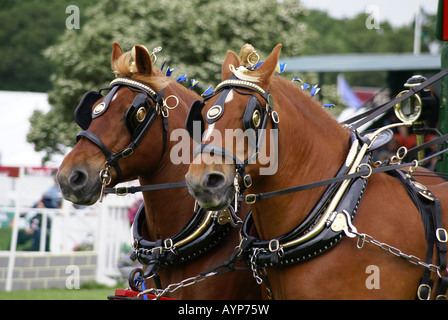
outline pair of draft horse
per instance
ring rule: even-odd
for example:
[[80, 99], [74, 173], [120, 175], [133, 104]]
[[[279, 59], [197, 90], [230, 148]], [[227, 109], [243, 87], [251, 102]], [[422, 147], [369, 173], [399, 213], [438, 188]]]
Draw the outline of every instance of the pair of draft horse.
[[[141, 185], [177, 182], [185, 175], [188, 188], [144, 191], [144, 209], [140, 212], [134, 235], [139, 234], [136, 250], [140, 260], [154, 269], [154, 261], [164, 254], [174, 256], [194, 241], [191, 235], [206, 229], [205, 223], [192, 228], [194, 197], [205, 214], [201, 221], [232, 221], [232, 214], [221, 214], [231, 209], [235, 197], [250, 204], [251, 213], [246, 217], [243, 203], [241, 218], [245, 220], [240, 239], [234, 227], [216, 246], [209, 243], [211, 249], [196, 256], [158, 270], [158, 276], [147, 282], [147, 286], [165, 285], [178, 282], [214, 267], [240, 248], [247, 247], [240, 255], [252, 269], [230, 272], [172, 293], [171, 297], [183, 299], [260, 299], [263, 292], [253, 279], [263, 280], [275, 299], [414, 299], [417, 287], [420, 298], [430, 297], [431, 281], [436, 280], [441, 291], [446, 285], [445, 231], [447, 218], [448, 186], [437, 177], [422, 178], [417, 183], [409, 171], [406, 175], [397, 170], [393, 173], [355, 174], [363, 168], [371, 168], [371, 151], [384, 132], [362, 135], [343, 127], [329, 116], [321, 107], [295, 86], [281, 77], [274, 75], [281, 47], [277, 45], [262, 65], [255, 69], [250, 49], [239, 58], [229, 51], [222, 67], [222, 82], [217, 87], [214, 95], [204, 100], [153, 68], [154, 56], [141, 46], [135, 46], [132, 52], [124, 53], [114, 42], [111, 67], [117, 76], [104, 99], [97, 91], [86, 95], [75, 112], [78, 122], [83, 129], [73, 150], [63, 161], [57, 176], [64, 198], [79, 204], [93, 204], [102, 196], [103, 188], [138, 177]], [[255, 145], [245, 141], [244, 150], [227, 150], [212, 143], [209, 133], [196, 149], [194, 157], [202, 157], [203, 161], [186, 165], [173, 165], [168, 156], [175, 143], [166, 138], [172, 130], [186, 126], [190, 128], [195, 120], [203, 121], [205, 131], [244, 128], [265, 129], [265, 137], [257, 134]], [[352, 176], [329, 185], [274, 197], [263, 197], [263, 193], [346, 175]], [[270, 150], [270, 143], [277, 143], [277, 169], [274, 175], [260, 175], [263, 161], [247, 161], [262, 154], [261, 149]], [[379, 284], [373, 289], [367, 285], [368, 269], [377, 266]], [[433, 211], [436, 223], [419, 212], [423, 207]], [[207, 158], [228, 157], [235, 163], [204, 161]], [[186, 239], [171, 240], [185, 229], [192, 231]], [[234, 192], [240, 186], [251, 193], [245, 196]], [[169, 113], [173, 96], [178, 108]], [[155, 243], [150, 249], [138, 247], [146, 243]], [[250, 106], [252, 114], [248, 125], [246, 113]], [[440, 251], [431, 252], [434, 242]], [[266, 139], [276, 133], [278, 139]]]

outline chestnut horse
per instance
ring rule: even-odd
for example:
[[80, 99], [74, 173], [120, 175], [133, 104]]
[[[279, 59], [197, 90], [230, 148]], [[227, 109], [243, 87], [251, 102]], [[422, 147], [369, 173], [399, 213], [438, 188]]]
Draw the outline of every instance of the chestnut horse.
[[[176, 142], [169, 138], [172, 131], [178, 128], [183, 128], [190, 103], [200, 97], [153, 67], [154, 55], [150, 53], [142, 46], [136, 45], [131, 52], [123, 53], [119, 45], [114, 42], [112, 56], [112, 68], [120, 85], [111, 87], [114, 93], [103, 98], [95, 93], [86, 96], [75, 113], [84, 130], [78, 136], [78, 141], [74, 148], [65, 158], [60, 166], [57, 178], [65, 199], [81, 205], [92, 205], [99, 199], [104, 181], [110, 188], [120, 182], [128, 181], [138, 178], [141, 185], [155, 185], [182, 181], [188, 169], [188, 164], [174, 164], [170, 157], [171, 151]], [[180, 231], [192, 218], [195, 200], [188, 193], [187, 188], [183, 188], [149, 191], [143, 192], [146, 225], [148, 230], [140, 230], [149, 242], [168, 238]], [[213, 277], [214, 278], [176, 291], [170, 297], [179, 299], [261, 299], [259, 287], [248, 271], [244, 270]], [[175, 283], [209, 270], [225, 260], [239, 242], [237, 230], [233, 228], [221, 244], [191, 261], [160, 269], [159, 274], [162, 287]], [[135, 104], [159, 108], [146, 134], [142, 137], [138, 122], [134, 123], [134, 117], [143, 122], [144, 118], [149, 116], [149, 109], [130, 110], [132, 120], [127, 113]], [[152, 279], [146, 283], [147, 288], [155, 288], [155, 284]], [[187, 144], [192, 148], [192, 143], [187, 135]], [[162, 92], [157, 98], [152, 94]], [[99, 177], [100, 172], [107, 175]], [[131, 145], [133, 152], [128, 151]], [[167, 110], [177, 106], [175, 110]]]
[[[235, 176], [248, 187], [245, 201], [251, 203], [253, 226], [246, 220], [247, 234], [264, 244], [251, 252], [248, 263], [259, 270], [257, 279], [268, 281], [274, 299], [414, 299], [418, 288], [428, 296], [428, 285], [418, 286], [425, 270], [435, 280], [446, 279], [446, 264], [439, 267], [436, 257], [424, 266], [427, 244], [421, 215], [399, 178], [384, 172], [369, 175], [369, 159], [364, 157], [357, 170], [365, 169], [367, 173], [348, 185], [349, 193], [329, 213], [328, 220], [322, 220], [323, 210], [331, 205], [343, 183], [333, 188], [325, 186], [267, 198], [254, 196], [268, 192], [304, 185], [332, 178], [357, 158], [359, 148], [353, 147], [353, 142], [359, 134], [342, 126], [305, 93], [292, 83], [274, 74], [282, 45], [277, 45], [269, 56], [257, 69], [254, 51], [242, 52], [240, 58], [229, 50], [222, 67], [222, 82], [217, 87], [216, 93], [194, 112], [190, 121], [207, 118], [205, 129], [215, 133], [206, 135], [186, 176], [186, 181], [190, 191], [200, 205], [209, 210], [220, 210], [233, 201]], [[240, 144], [216, 145], [215, 136], [225, 136], [225, 129], [245, 129], [247, 121], [252, 118], [252, 126], [260, 129], [260, 113], [266, 130], [263, 141], [255, 146], [246, 139]], [[448, 217], [448, 184], [431, 185], [428, 192], [421, 184], [412, 183], [441, 202], [444, 228], [439, 224], [438, 234], [439, 242], [445, 242]], [[341, 232], [338, 236], [327, 240], [325, 232]], [[260, 108], [257, 115], [252, 106], [254, 96]], [[220, 114], [215, 121], [208, 121], [216, 112]], [[269, 166], [275, 168], [262, 173]], [[302, 253], [294, 257], [294, 250]], [[246, 114], [250, 108], [251, 117]], [[442, 251], [442, 260], [446, 253]], [[263, 265], [260, 259], [264, 256]]]

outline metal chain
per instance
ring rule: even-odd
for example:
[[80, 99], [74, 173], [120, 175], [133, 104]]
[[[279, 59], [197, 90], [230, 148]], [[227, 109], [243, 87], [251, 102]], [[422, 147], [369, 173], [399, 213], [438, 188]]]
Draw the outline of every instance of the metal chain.
[[138, 294], [139, 297], [146, 294], [153, 294], [156, 296], [154, 300], [158, 300], [163, 296], [169, 293], [170, 293], [174, 292], [180, 288], [186, 287], [195, 284], [204, 280], [210, 277], [218, 274], [218, 272], [210, 272], [206, 274], [200, 274], [194, 277], [192, 277], [185, 279], [180, 282], [171, 284], [169, 285], [164, 289], [157, 289], [151, 288], [143, 291]]
[[424, 267], [432, 272], [437, 273], [438, 276], [441, 277], [440, 271], [440, 267], [430, 263], [426, 263], [416, 256], [403, 253], [401, 250], [388, 244], [376, 240], [371, 236], [364, 233], [359, 233], [355, 230], [352, 229], [350, 232], [358, 236], [357, 245], [357, 249], [362, 249], [365, 243], [369, 243], [374, 245], [390, 253], [395, 256], [403, 258], [407, 260], [411, 263], [415, 265], [419, 265]]
[[258, 271], [256, 263], [256, 259], [259, 253], [264, 250], [259, 248], [256, 248], [253, 250], [253, 254], [250, 260], [250, 266], [254, 277], [256, 281], [259, 285], [263, 282], [262, 278], [258, 275]]

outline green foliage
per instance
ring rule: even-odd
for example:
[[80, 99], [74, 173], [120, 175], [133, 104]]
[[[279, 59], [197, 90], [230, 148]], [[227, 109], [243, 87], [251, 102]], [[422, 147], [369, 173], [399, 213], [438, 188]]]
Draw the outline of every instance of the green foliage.
[[[0, 57], [2, 62], [0, 66], [0, 90], [45, 91], [51, 89], [50, 74], [56, 71], [55, 65], [41, 54], [43, 50], [54, 43], [59, 35], [65, 31], [65, 20], [67, 16], [65, 9], [67, 5], [76, 1], [62, 0], [33, 0], [21, 1], [1, 0], [0, 23]], [[89, 3], [85, 0], [78, 3]]]
[[[220, 79], [221, 65], [228, 49], [238, 52], [245, 43], [251, 43], [256, 47], [263, 59], [277, 43], [284, 43], [284, 56], [292, 56], [301, 54], [308, 38], [305, 23], [301, 22], [304, 15], [298, 0], [255, 0], [248, 3], [240, 0], [219, 1], [192, 0], [187, 2], [180, 0], [162, 0], [158, 1], [136, 0], [102, 0], [93, 5], [79, 5], [82, 24], [80, 29], [66, 30], [57, 43], [46, 50], [44, 55], [58, 68], [51, 78], [53, 88], [49, 92], [49, 100], [52, 105], [51, 115], [36, 114], [33, 118], [32, 131], [28, 136], [28, 141], [34, 143], [38, 151], [44, 150], [49, 154], [62, 151], [62, 145], [72, 145], [74, 140], [64, 139], [66, 135], [74, 137], [76, 131], [73, 127], [73, 112], [82, 96], [86, 91], [106, 86], [114, 78], [110, 68], [110, 59], [113, 40], [118, 42], [124, 50], [129, 50], [136, 44], [143, 44], [150, 50], [157, 46], [162, 46], [163, 50], [158, 56], [157, 69], [166, 58], [167, 65], [174, 69], [173, 78], [186, 74], [189, 79], [201, 80], [197, 92], [201, 92], [211, 85], [215, 85]], [[60, 123], [71, 124], [58, 131], [58, 137], [50, 138], [53, 134], [45, 128], [53, 126], [54, 132]], [[47, 124], [40, 123], [48, 120]]]
[[[0, 16], [0, 40], [9, 44], [0, 48], [0, 57], [8, 57], [8, 63], [0, 66], [0, 80], [13, 73], [28, 78], [19, 80], [24, 84], [28, 81], [36, 85], [35, 90], [41, 85], [47, 87], [46, 81], [32, 78], [38, 74], [47, 76], [51, 73], [51, 89], [48, 96], [53, 109], [47, 114], [35, 113], [32, 119], [28, 141], [34, 143], [37, 151], [45, 150], [49, 156], [54, 153], [62, 152], [65, 145], [73, 145], [77, 128], [74, 123], [73, 112], [82, 96], [86, 91], [107, 86], [114, 76], [110, 68], [110, 58], [113, 40], [118, 42], [124, 50], [129, 50], [136, 44], [143, 44], [150, 50], [158, 45], [164, 49], [158, 55], [157, 69], [166, 58], [166, 65], [174, 69], [173, 78], [186, 74], [189, 80], [196, 79], [201, 81], [197, 90], [200, 94], [210, 85], [214, 86], [220, 81], [221, 65], [227, 50], [238, 52], [245, 43], [251, 43], [259, 51], [262, 61], [277, 43], [283, 43], [282, 57], [318, 54], [332, 54], [354, 52], [411, 52], [413, 43], [413, 26], [394, 28], [387, 22], [382, 22], [379, 30], [365, 28], [367, 14], [361, 14], [351, 19], [332, 19], [327, 13], [311, 10], [304, 10], [299, 0], [257, 0], [247, 1], [231, 0], [227, 1], [209, 0], [124, 0], [74, 1], [66, 0], [28, 1], [30, 8], [18, 1], [0, 0], [4, 10]], [[354, 73], [345, 76], [351, 85], [380, 86], [384, 83], [385, 73], [369, 74]], [[80, 10], [81, 26], [79, 30], [65, 30], [65, 7], [70, 4], [76, 4]], [[322, 95], [331, 102], [336, 102], [335, 86], [336, 74], [325, 74]], [[28, 37], [37, 48], [20, 48]], [[17, 47], [11, 44], [14, 32], [18, 34]], [[47, 31], [48, 40], [38, 32], [38, 28]], [[48, 9], [48, 14], [39, 13], [40, 7]], [[24, 11], [14, 13], [17, 6], [24, 7]], [[23, 63], [35, 56], [35, 61], [28, 64]], [[40, 50], [48, 46], [42, 57]], [[20, 32], [25, 24], [28, 31]], [[50, 37], [53, 32], [59, 39], [54, 43], [56, 36]], [[426, 43], [422, 51], [427, 51]], [[34, 31], [31, 26], [38, 26]]]
[[75, 137], [78, 130], [77, 125], [72, 121], [63, 121], [63, 115], [54, 108], [45, 114], [39, 110], [35, 110], [29, 120], [31, 125], [30, 130], [27, 135], [27, 141], [33, 142], [37, 151], [45, 151], [46, 154], [43, 159], [43, 164], [51, 159], [51, 155], [56, 154], [63, 154], [67, 146], [73, 146], [75, 142]]
[[83, 92], [106, 85], [113, 77], [110, 68], [110, 60], [112, 41], [117, 41], [124, 50], [130, 50], [134, 44], [143, 44], [150, 50], [157, 46], [162, 46], [163, 51], [158, 54], [159, 61], [156, 66], [160, 67], [163, 59], [167, 58], [167, 65], [174, 69], [173, 79], [187, 73], [187, 78], [200, 80], [200, 91], [219, 82], [221, 64], [228, 49], [238, 51], [247, 42], [252, 43], [262, 55], [269, 53], [276, 44], [283, 42], [285, 55], [297, 55], [301, 53], [306, 39], [305, 32], [299, 37], [305, 26], [300, 20], [303, 10], [298, 0], [289, 0], [281, 2], [274, 0], [256, 0], [249, 3], [236, 0], [222, 2], [217, 0], [210, 1], [194, 0], [189, 1], [173, 0], [148, 1], [144, 0], [99, 1], [96, 6], [89, 8], [80, 8], [81, 16], [86, 16], [88, 20], [79, 31], [67, 30], [57, 44], [47, 49], [46, 56], [60, 68], [52, 79], [54, 87], [50, 92], [50, 102], [58, 108], [63, 108], [63, 112], [70, 117]]

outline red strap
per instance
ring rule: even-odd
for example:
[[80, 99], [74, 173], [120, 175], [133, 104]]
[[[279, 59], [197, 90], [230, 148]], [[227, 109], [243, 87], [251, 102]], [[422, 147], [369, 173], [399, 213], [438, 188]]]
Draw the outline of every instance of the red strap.
[[443, 17], [442, 30], [443, 40], [448, 40], [448, 0], [444, 0], [443, 3]]
[[[116, 289], [115, 292], [115, 296], [118, 297], [137, 297], [139, 293], [135, 291], [126, 289]], [[156, 298], [156, 296], [151, 294], [146, 294], [146, 295], [148, 298], [148, 300], [152, 300]], [[166, 297], [161, 297], [160, 300], [174, 300], [174, 299]]]

